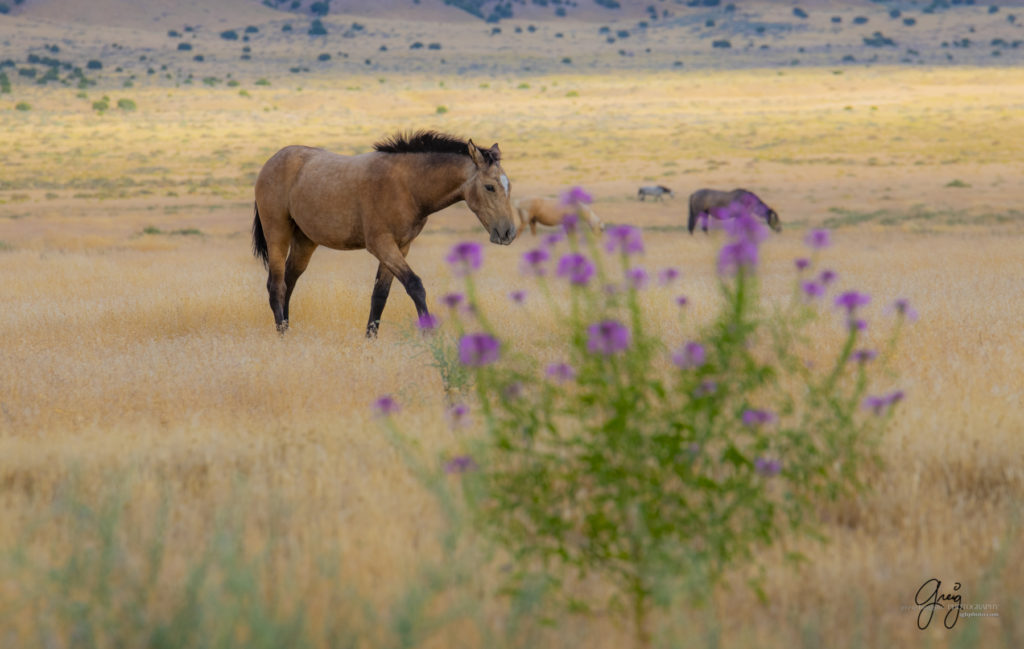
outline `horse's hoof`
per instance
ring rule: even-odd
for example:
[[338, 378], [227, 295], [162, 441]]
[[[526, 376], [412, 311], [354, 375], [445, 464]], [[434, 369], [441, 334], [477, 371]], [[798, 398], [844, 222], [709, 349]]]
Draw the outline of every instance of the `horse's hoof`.
[[288, 321], [286, 320], [276, 325], [277, 332], [282, 335], [286, 333], [289, 327]]

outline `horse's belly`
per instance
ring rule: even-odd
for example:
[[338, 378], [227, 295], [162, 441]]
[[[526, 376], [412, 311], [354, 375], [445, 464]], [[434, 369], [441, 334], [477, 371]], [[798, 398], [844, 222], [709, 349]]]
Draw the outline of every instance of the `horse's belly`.
[[352, 250], [365, 248], [362, 226], [354, 219], [347, 219], [343, 217], [317, 216], [310, 218], [293, 218], [298, 226], [308, 238], [319, 245], [338, 250]]

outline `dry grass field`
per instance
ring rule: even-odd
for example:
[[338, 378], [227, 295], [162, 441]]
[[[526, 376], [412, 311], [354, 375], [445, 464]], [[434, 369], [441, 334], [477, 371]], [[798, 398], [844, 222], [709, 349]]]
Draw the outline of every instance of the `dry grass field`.
[[[362, 623], [372, 638], [397, 620], [387, 614], [440, 555], [443, 516], [370, 412], [373, 400], [389, 392], [403, 405], [396, 419], [427, 459], [458, 453], [476, 430], [450, 430], [440, 377], [415, 341], [412, 303], [396, 284], [376, 342], [363, 337], [376, 261], [366, 253], [319, 250], [296, 288], [289, 334], [277, 336], [267, 304], [264, 269], [251, 255], [252, 183], [262, 163], [281, 146], [298, 142], [356, 154], [397, 129], [435, 128], [501, 146], [515, 195], [555, 195], [573, 184], [588, 188], [603, 221], [644, 227], [648, 268], [680, 267], [682, 288], [650, 290], [644, 302], [664, 323], [666, 340], [682, 339], [708, 320], [717, 299], [714, 260], [719, 239], [685, 233], [686, 196], [698, 187], [752, 188], [779, 212], [786, 228], [766, 245], [762, 282], [769, 299], [788, 295], [807, 227], [831, 227], [835, 244], [823, 257], [845, 286], [871, 293], [872, 336], [881, 336], [891, 299], [908, 297], [921, 316], [906, 333], [891, 382], [908, 396], [881, 445], [885, 463], [865, 498], [822, 509], [828, 543], [790, 542], [757, 556], [770, 600], [760, 604], [735, 573], [702, 610], [675, 609], [656, 623], [679, 646], [765, 647], [1024, 646], [1024, 535], [1019, 514], [1024, 491], [1024, 285], [1024, 167], [1013, 139], [1024, 130], [1024, 72], [1017, 68], [820, 68], [809, 69], [474, 76], [416, 75], [267, 75], [265, 83], [86, 89], [19, 86], [16, 98], [31, 110], [0, 110], [0, 265], [4, 302], [0, 320], [0, 552], [23, 551], [0, 575], [0, 645], [33, 646], [38, 625], [55, 614], [26, 593], [45, 593], [51, 575], [23, 564], [69, 569], [67, 558], [116, 536], [122, 549], [106, 563], [113, 611], [124, 583], [145, 572], [147, 547], [163, 538], [165, 555], [144, 615], [159, 618], [224, 520], [239, 520], [239, 537], [268, 585], [264, 598], [303, 608], [312, 628], [361, 623], [355, 592], [382, 616]], [[543, 334], [555, 324], [537, 299], [513, 306], [506, 295], [526, 283], [512, 269], [531, 242], [528, 233], [511, 247], [488, 246], [478, 286], [506, 338], [542, 359], [560, 354]], [[440, 296], [461, 286], [442, 259], [453, 243], [487, 237], [462, 203], [432, 217], [409, 257], [438, 313]], [[965, 604], [995, 604], [998, 618], [962, 618], [955, 629], [916, 629], [913, 593], [932, 576], [960, 585]], [[629, 643], [629, 628], [602, 615], [568, 618], [541, 633], [534, 646], [620, 647]], [[477, 600], [483, 620], [502, 616], [491, 567], [459, 584], [458, 595]], [[458, 624], [442, 630], [436, 646], [481, 646], [480, 637]], [[635, 201], [638, 184], [669, 185], [678, 195], [661, 203]], [[85, 515], [56, 515], [66, 499], [98, 508], [96, 530]], [[137, 110], [92, 110], [102, 95], [135, 101]], [[690, 295], [693, 314], [685, 327], [675, 319], [675, 294]], [[810, 560], [798, 570], [781, 562], [782, 549], [802, 551]], [[117, 515], [100, 516], [113, 498]]]

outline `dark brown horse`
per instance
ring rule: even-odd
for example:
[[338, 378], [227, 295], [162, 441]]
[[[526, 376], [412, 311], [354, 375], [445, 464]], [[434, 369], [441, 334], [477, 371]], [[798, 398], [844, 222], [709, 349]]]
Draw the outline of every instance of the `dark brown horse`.
[[742, 209], [764, 220], [771, 229], [777, 232], [781, 231], [782, 227], [777, 213], [763, 202], [756, 194], [744, 189], [736, 189], [728, 192], [708, 189], [701, 189], [690, 195], [689, 202], [689, 209], [688, 230], [692, 235], [700, 219], [702, 231], [708, 232], [708, 217], [719, 219], [731, 218], [732, 212], [726, 209], [730, 207]]
[[500, 164], [500, 151], [496, 143], [487, 150], [449, 135], [421, 130], [413, 134], [399, 134], [375, 144], [373, 152], [354, 156], [343, 156], [316, 148], [289, 145], [272, 156], [260, 171], [255, 186], [256, 211], [253, 226], [253, 250], [268, 269], [269, 300], [278, 331], [283, 333], [288, 327], [290, 298], [297, 280], [306, 268], [318, 245], [338, 250], [366, 249], [380, 261], [372, 295], [366, 336], [375, 337], [393, 279], [397, 276], [414, 303], [420, 318], [428, 313], [424, 286], [405, 260], [412, 241], [422, 230], [429, 215], [464, 199], [490, 235], [491, 243], [510, 244], [516, 237], [515, 219], [509, 196], [510, 184]]

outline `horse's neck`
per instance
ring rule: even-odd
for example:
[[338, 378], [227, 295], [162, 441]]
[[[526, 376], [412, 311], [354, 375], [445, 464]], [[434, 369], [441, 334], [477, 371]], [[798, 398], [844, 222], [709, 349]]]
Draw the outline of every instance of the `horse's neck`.
[[418, 188], [416, 196], [423, 210], [428, 214], [436, 212], [464, 199], [464, 186], [474, 168], [473, 161], [466, 156], [447, 154], [427, 154], [413, 156], [413, 171]]

